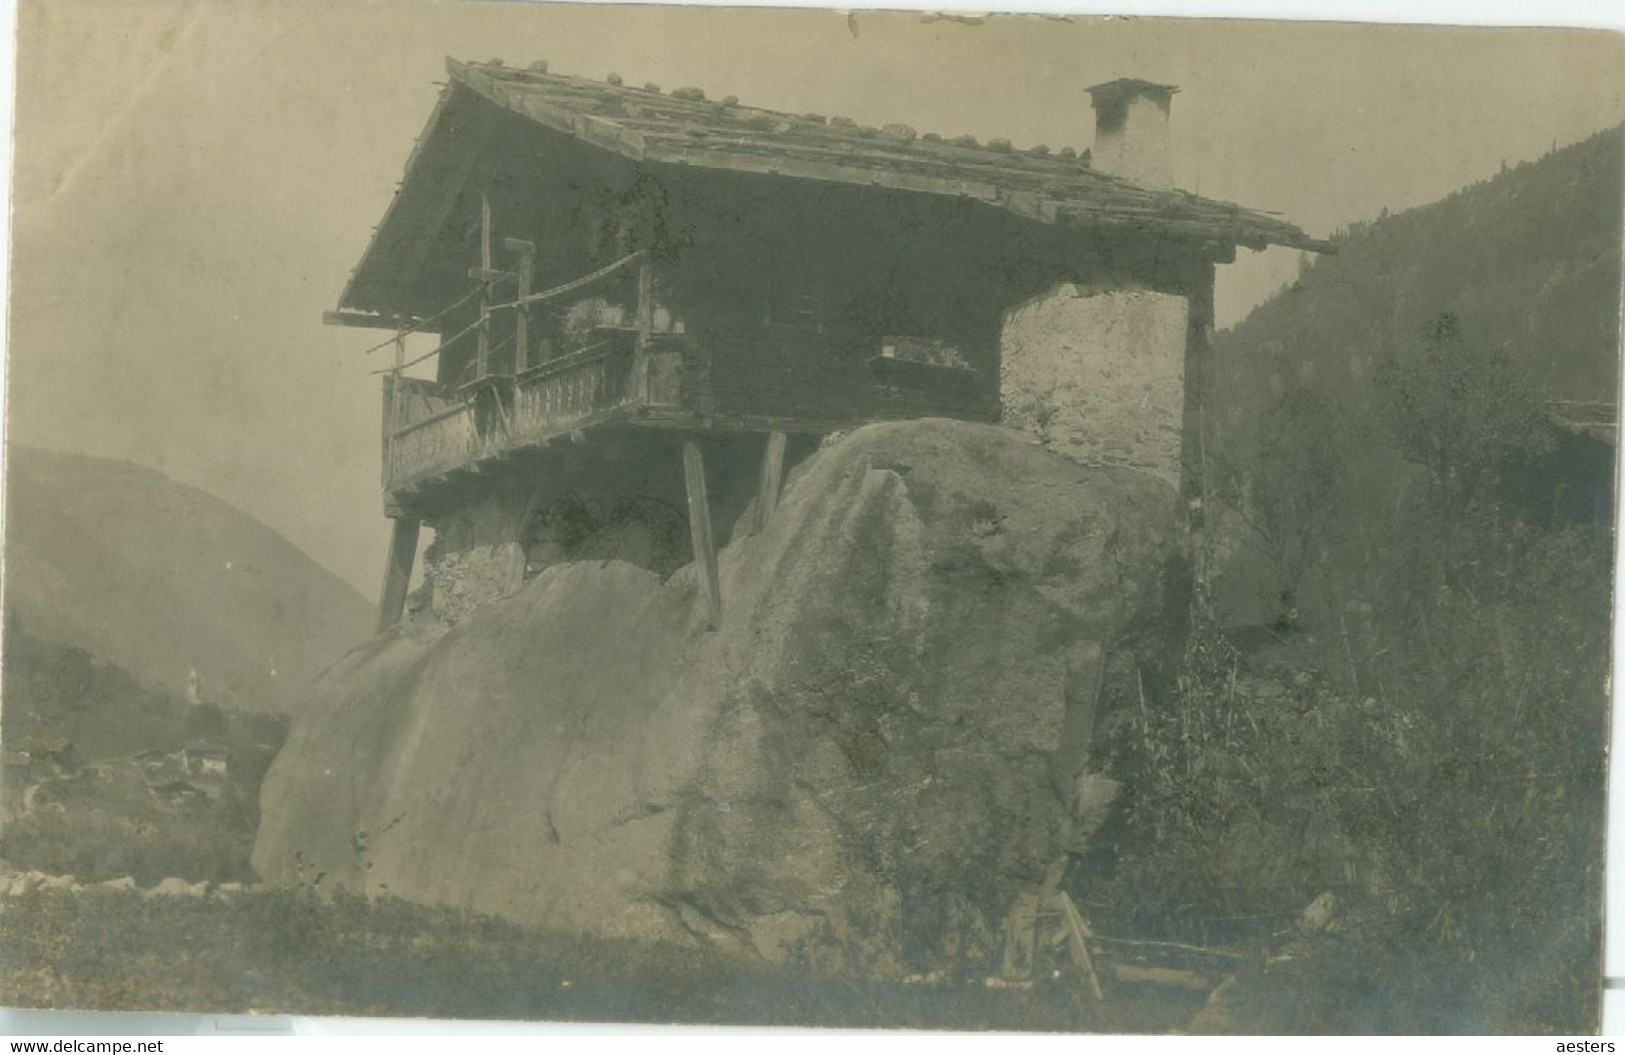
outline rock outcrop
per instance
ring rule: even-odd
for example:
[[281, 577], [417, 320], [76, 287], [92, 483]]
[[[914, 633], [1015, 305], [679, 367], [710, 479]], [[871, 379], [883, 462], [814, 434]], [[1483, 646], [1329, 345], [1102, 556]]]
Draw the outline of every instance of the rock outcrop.
[[794, 470], [773, 521], [758, 535], [739, 533], [720, 555], [725, 616], [717, 633], [702, 628], [692, 565], [666, 579], [619, 560], [550, 566], [514, 596], [478, 609], [450, 629], [419, 628], [372, 641], [327, 672], [265, 781], [254, 865], [265, 880], [389, 893], [575, 932], [721, 945], [744, 954], [884, 972], [938, 968], [992, 955], [1002, 917], [1065, 848], [1096, 699], [1136, 649], [1164, 651], [1181, 575], [1176, 495], [1166, 484], [1134, 471], [1079, 466], [1010, 429], [934, 420], [869, 426], [828, 443]]

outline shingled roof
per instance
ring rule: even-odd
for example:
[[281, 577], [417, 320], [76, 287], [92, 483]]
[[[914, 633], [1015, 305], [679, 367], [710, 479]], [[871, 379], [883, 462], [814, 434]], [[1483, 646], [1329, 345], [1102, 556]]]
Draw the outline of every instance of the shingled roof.
[[[1004, 139], [982, 144], [967, 136], [947, 140], [897, 123], [867, 128], [847, 119], [813, 114], [796, 115], [742, 105], [734, 96], [712, 101], [698, 88], [629, 87], [613, 74], [604, 82], [550, 73], [541, 61], [524, 70], [497, 62], [469, 63], [447, 58], [449, 82], [406, 171], [408, 189], [449, 98], [463, 89], [542, 126], [633, 161], [755, 173], [972, 198], [1046, 225], [1126, 226], [1153, 233], [1205, 239], [1257, 249], [1278, 245], [1327, 253], [1333, 247], [1276, 216], [1177, 190], [1153, 190], [1090, 168], [1086, 159], [1037, 147], [1020, 151]], [[352, 283], [340, 303], [358, 306], [369, 300]], [[382, 236], [404, 204], [399, 192], [378, 233]], [[389, 248], [376, 236], [363, 263], [378, 266], [374, 253]]]

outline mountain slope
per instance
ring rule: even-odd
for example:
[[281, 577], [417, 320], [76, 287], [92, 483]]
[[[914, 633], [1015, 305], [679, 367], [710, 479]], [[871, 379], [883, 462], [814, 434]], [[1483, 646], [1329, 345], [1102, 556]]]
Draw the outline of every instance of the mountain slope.
[[1579, 435], [1556, 426], [1559, 418], [1608, 417], [1607, 407], [1558, 407], [1553, 401], [1612, 405], [1618, 385], [1622, 209], [1625, 205], [1625, 126], [1619, 126], [1464, 188], [1437, 202], [1359, 225], [1334, 237], [1338, 253], [1305, 261], [1300, 278], [1218, 337], [1206, 419], [1207, 476], [1217, 550], [1213, 588], [1227, 619], [1240, 623], [1310, 615], [1314, 581], [1325, 585], [1333, 556], [1355, 560], [1368, 546], [1349, 526], [1400, 508], [1464, 465], [1424, 464], [1427, 445], [1450, 431], [1499, 479], [1497, 500], [1526, 520], [1549, 524], [1607, 522], [1612, 506], [1614, 446], [1603, 435]]
[[1299, 280], [1217, 339], [1221, 378], [1278, 372], [1284, 380], [1331, 386], [1360, 382], [1378, 365], [1406, 351], [1445, 312], [1455, 315], [1466, 338], [1501, 345], [1543, 377], [1546, 398], [1588, 401], [1616, 398], [1621, 270], [1621, 206], [1625, 180], [1625, 131], [1622, 125], [1465, 188], [1436, 203], [1355, 226], [1337, 238], [1338, 253], [1308, 262]]
[[73, 645], [126, 669], [146, 684], [182, 693], [194, 668], [203, 679], [203, 699], [231, 708], [293, 712], [300, 709], [303, 689], [314, 675], [371, 632], [372, 609], [365, 598], [265, 525], [203, 492], [177, 484], [153, 470], [115, 461], [13, 446], [7, 463], [5, 586], [7, 607], [33, 637]]

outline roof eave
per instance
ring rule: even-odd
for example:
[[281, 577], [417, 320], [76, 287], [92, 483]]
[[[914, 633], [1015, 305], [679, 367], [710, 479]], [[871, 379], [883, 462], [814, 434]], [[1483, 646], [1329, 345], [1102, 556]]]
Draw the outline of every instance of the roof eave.
[[[1047, 223], [1057, 223], [1057, 207], [1065, 204], [1028, 191], [1009, 192], [986, 180], [941, 177], [895, 170], [858, 168], [801, 159], [716, 150], [689, 150], [666, 143], [646, 142], [644, 137], [607, 119], [555, 109], [526, 96], [478, 63], [463, 62], [447, 57], [446, 66], [449, 76], [496, 106], [527, 117], [548, 128], [618, 154], [628, 160], [774, 175], [995, 201], [1019, 215]], [[1292, 224], [1231, 203], [1191, 196], [1193, 200], [1233, 210], [1238, 224], [1215, 220], [1210, 233], [1259, 250], [1274, 244], [1321, 253], [1336, 252], [1331, 243], [1311, 237]], [[1158, 90], [1178, 91], [1176, 86], [1133, 81]], [[537, 76], [499, 66], [506, 76]], [[1118, 179], [1102, 173], [1091, 173], [1103, 179]]]
[[419, 161], [430, 138], [439, 125], [453, 92], [453, 85], [448, 83], [442, 89], [423, 129], [415, 140], [404, 167], [402, 179], [397, 183], [391, 200], [378, 224], [372, 229], [366, 246], [356, 267], [352, 269], [339, 298], [338, 307], [340, 311], [363, 307], [356, 301], [358, 283], [369, 261], [378, 247], [382, 233], [391, 223], [399, 209], [404, 189]]

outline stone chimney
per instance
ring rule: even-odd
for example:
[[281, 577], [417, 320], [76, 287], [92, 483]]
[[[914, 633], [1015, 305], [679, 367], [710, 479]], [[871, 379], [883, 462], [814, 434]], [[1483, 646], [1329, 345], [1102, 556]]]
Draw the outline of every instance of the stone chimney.
[[1094, 169], [1151, 189], [1171, 189], [1172, 181], [1169, 130], [1170, 99], [1179, 88], [1126, 77], [1089, 87], [1096, 116], [1096, 130], [1091, 162]]

